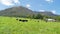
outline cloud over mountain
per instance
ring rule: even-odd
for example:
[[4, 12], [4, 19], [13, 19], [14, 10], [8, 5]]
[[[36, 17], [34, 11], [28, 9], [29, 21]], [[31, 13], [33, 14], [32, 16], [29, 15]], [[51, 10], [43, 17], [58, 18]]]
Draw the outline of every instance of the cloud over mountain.
[[50, 11], [54, 14], [56, 14], [56, 11], [54, 10]]
[[26, 4], [26, 8], [30, 9], [31, 5], [30, 4]]
[[20, 4], [19, 0], [0, 0], [0, 3], [7, 6], [12, 6], [16, 4]]

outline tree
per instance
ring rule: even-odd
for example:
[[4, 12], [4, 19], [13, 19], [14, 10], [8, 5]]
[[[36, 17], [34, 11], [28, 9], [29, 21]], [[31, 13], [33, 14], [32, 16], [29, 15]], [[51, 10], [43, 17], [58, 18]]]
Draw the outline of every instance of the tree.
[[43, 16], [41, 14], [37, 14], [35, 17], [35, 19], [43, 19]]
[[60, 16], [56, 16], [55, 19], [59, 21], [60, 21]]

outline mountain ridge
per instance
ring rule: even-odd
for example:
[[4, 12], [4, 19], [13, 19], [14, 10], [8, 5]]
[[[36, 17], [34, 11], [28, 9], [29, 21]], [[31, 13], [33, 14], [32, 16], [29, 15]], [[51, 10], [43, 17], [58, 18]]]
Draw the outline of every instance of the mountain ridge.
[[21, 6], [18, 7], [14, 7], [10, 8], [0, 11], [0, 16], [24, 16], [24, 17], [28, 15], [38, 14], [38, 13], [42, 15], [51, 16], [57, 16], [51, 12], [46, 12], [48, 11], [44, 12], [33, 11], [25, 7]]

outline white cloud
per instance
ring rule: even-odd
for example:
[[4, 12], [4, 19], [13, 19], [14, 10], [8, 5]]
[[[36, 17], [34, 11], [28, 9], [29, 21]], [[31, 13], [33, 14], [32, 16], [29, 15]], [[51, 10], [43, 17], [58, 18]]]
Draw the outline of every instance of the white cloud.
[[39, 10], [39, 12], [45, 12], [45, 10]]
[[14, 3], [20, 3], [19, 0], [0, 0], [0, 3], [5, 5], [8, 6], [12, 6], [16, 4]]
[[27, 3], [26, 8], [30, 9], [31, 5], [29, 3], [28, 5]]
[[55, 14], [57, 12], [54, 10], [50, 11]]
[[[56, 11], [55, 10], [51, 10], [52, 13], [55, 14], [56, 14]], [[46, 12], [46, 10], [39, 10], [39, 12]]]
[[44, 0], [49, 3], [55, 2], [54, 1], [54, 0]]
[[30, 4], [27, 4], [26, 7], [29, 8], [30, 6]]
[[20, 4], [19, 0], [12, 0], [16, 3], [19, 3]]
[[11, 2], [13, 1], [7, 0], [0, 0], [0, 4], [1, 3], [8, 6], [11, 5], [15, 5]]

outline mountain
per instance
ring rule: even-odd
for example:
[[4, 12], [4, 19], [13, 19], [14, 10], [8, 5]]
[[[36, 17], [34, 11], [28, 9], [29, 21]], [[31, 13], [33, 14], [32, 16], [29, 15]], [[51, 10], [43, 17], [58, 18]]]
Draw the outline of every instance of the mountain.
[[38, 14], [38, 13], [44, 16], [59, 16], [56, 14], [51, 13], [53, 12], [47, 11], [43, 11], [45, 12], [39, 11], [35, 11], [36, 14]]
[[48, 16], [56, 16], [58, 15], [51, 13], [53, 12], [44, 11], [46, 12], [39, 12], [40, 14]]
[[30, 15], [34, 14], [33, 11], [21, 6], [17, 7], [14, 7], [10, 8], [0, 11], [0, 16], [23, 16]]
[[16, 18], [16, 16], [20, 17], [23, 16], [24, 17], [35, 14], [35, 15], [39, 13], [40, 14], [46, 16], [44, 15], [49, 16], [57, 16], [51, 12], [46, 11], [44, 12], [33, 11], [25, 7], [19, 6], [18, 7], [14, 7], [10, 8], [0, 11], [0, 16], [15, 16]]

